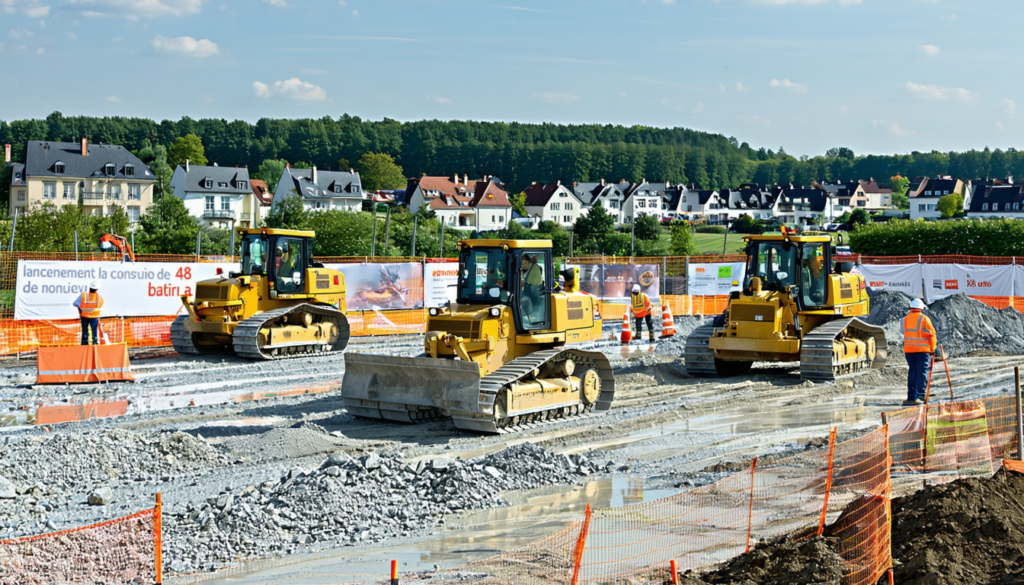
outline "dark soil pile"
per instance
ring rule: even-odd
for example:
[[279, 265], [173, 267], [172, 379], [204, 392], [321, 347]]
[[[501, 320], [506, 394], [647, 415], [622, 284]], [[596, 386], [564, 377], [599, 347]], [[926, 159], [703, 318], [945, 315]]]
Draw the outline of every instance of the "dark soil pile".
[[[893, 521], [892, 542], [895, 584], [907, 585], [1006, 585], [1024, 583], [1024, 506], [1021, 502], [1024, 491], [1024, 477], [1001, 472], [992, 478], [962, 479], [949, 484], [930, 487], [909, 496], [892, 500]], [[879, 583], [884, 584], [888, 582], [884, 577]]]
[[733, 559], [714, 571], [702, 574], [686, 573], [681, 576], [681, 585], [774, 585], [795, 584], [818, 585], [840, 583], [846, 566], [844, 561], [834, 549], [837, 539], [816, 536], [795, 542], [791, 537], [760, 543], [751, 551]]

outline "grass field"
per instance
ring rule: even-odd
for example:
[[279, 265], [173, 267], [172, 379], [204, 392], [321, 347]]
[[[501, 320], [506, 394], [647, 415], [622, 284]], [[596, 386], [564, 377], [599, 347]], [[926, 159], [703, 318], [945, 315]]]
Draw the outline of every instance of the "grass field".
[[[722, 244], [723, 234], [699, 233], [695, 233], [694, 238], [697, 248], [697, 254], [712, 253], [718, 254], [722, 253]], [[739, 234], [729, 233], [726, 245], [726, 254], [740, 254], [744, 253], [744, 249], [743, 234]], [[838, 232], [833, 234], [833, 240], [836, 245], [842, 245], [838, 236], [841, 236], [841, 240], [844, 244], [848, 244], [848, 234], [844, 232]]]

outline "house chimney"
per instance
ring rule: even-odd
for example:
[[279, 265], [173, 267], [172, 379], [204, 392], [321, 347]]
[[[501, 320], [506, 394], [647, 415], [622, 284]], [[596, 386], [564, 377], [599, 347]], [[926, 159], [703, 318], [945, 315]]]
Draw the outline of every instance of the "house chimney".
[[605, 185], [605, 181], [602, 177], [601, 182], [601, 186], [604, 187]]
[[358, 174], [354, 169], [350, 168], [348, 172], [350, 173], [348, 174]]
[[468, 174], [464, 174], [464, 184], [468, 185], [469, 181], [468, 180]]
[[317, 184], [318, 183], [317, 178], [317, 169], [315, 165], [312, 166], [311, 177], [311, 182], [315, 184]]
[[11, 144], [5, 144], [4, 147], [5, 159], [5, 163], [10, 163], [12, 159], [11, 152]]
[[457, 173], [454, 174], [453, 182], [456, 184], [460, 183], [459, 182], [459, 177]]
[[82, 136], [80, 139], [80, 150], [82, 156], [88, 156], [87, 138]]
[[189, 159], [186, 159], [185, 164], [185, 171], [188, 172], [189, 172], [190, 168], [190, 163]]
[[561, 186], [561, 181], [559, 180], [557, 180], [556, 186]]

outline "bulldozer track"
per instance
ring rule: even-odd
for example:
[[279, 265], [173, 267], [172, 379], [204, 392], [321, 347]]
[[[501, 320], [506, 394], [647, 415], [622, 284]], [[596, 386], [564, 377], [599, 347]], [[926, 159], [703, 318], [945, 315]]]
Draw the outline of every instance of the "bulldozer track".
[[[833, 381], [838, 377], [856, 373], [868, 369], [879, 369], [885, 366], [887, 359], [887, 348], [883, 330], [876, 326], [870, 325], [854, 317], [835, 320], [822, 325], [805, 335], [801, 342], [800, 355], [800, 371], [802, 379], [817, 381]], [[848, 329], [856, 337], [874, 336], [876, 343], [876, 358], [870, 361], [866, 359], [846, 364], [836, 364], [833, 349], [833, 341]]]
[[[241, 321], [234, 330], [232, 337], [233, 348], [236, 354], [242, 357], [261, 360], [277, 360], [302, 357], [323, 353], [341, 351], [347, 346], [350, 336], [350, 328], [346, 315], [330, 306], [310, 304], [307, 303], [291, 307], [287, 307], [264, 312]], [[293, 351], [275, 354], [269, 353], [258, 345], [259, 331], [270, 321], [295, 311], [301, 311], [325, 316], [334, 320], [339, 329], [338, 340], [333, 344], [315, 344], [295, 346]]]
[[[453, 412], [452, 416], [455, 427], [481, 432], [503, 434], [534, 428], [561, 420], [574, 419], [607, 413], [614, 398], [614, 374], [609, 361], [602, 353], [575, 349], [558, 348], [540, 351], [512, 360], [480, 380], [480, 407], [476, 413]], [[563, 405], [512, 417], [507, 425], [494, 419], [494, 403], [499, 392], [508, 385], [526, 376], [546, 363], [560, 359], [572, 359], [581, 367], [580, 371], [590, 368], [595, 369], [601, 381], [601, 391], [596, 402], [590, 406], [577, 399], [573, 405]]]
[[170, 336], [173, 348], [180, 354], [190, 354], [201, 355], [207, 353], [195, 345], [191, 333], [185, 330], [184, 323], [190, 317], [187, 315], [180, 315], [172, 322], [170, 330]]
[[684, 354], [686, 371], [693, 376], [717, 376], [714, 354], [709, 345], [710, 340], [716, 328], [711, 324], [707, 324], [694, 329], [686, 339]]

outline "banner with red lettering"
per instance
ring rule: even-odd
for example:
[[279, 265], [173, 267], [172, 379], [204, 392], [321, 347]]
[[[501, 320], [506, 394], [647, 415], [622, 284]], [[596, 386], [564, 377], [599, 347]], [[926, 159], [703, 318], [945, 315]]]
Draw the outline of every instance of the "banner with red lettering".
[[900, 291], [914, 298], [922, 297], [922, 280], [923, 276], [921, 264], [889, 265], [855, 265], [853, 273], [862, 275], [865, 279], [868, 288], [873, 291], [883, 289]]
[[444, 263], [431, 263], [426, 265], [424, 279], [424, 303], [427, 308], [444, 306], [448, 301], [454, 302], [457, 296], [458, 262], [446, 262]]
[[924, 283], [924, 296], [929, 302], [961, 292], [971, 296], [1014, 296], [1014, 277], [1018, 267], [1011, 265], [992, 266], [987, 265], [941, 264], [921, 264]]
[[47, 261], [19, 260], [16, 281], [15, 320], [52, 319], [72, 319], [80, 317], [72, 303], [95, 281], [100, 285], [99, 292], [104, 301], [100, 316], [166, 316], [175, 315], [182, 311], [181, 295], [194, 295], [196, 282], [217, 277], [218, 268], [225, 274], [239, 270], [239, 265], [230, 263], [157, 263]]

